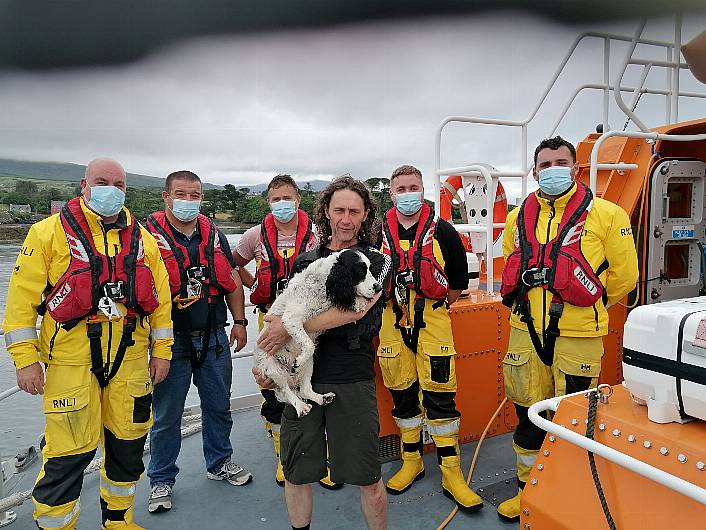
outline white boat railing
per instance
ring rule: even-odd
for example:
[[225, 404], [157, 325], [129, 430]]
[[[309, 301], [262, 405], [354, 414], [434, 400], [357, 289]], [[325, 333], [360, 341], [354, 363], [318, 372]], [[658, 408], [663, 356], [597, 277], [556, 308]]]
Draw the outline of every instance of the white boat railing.
[[[577, 96], [584, 90], [602, 90], [604, 95], [602, 103], [603, 129], [606, 133], [596, 142], [591, 155], [591, 188], [595, 192], [596, 170], [630, 171], [638, 166], [621, 162], [597, 164], [597, 155], [600, 145], [605, 138], [616, 135], [618, 131], [609, 131], [609, 107], [611, 90], [621, 111], [646, 134], [648, 130], [633, 110], [641, 94], [653, 94], [666, 96], [665, 124], [678, 120], [679, 97], [706, 98], [706, 93], [696, 92], [682, 92], [679, 88], [679, 72], [689, 67], [681, 61], [681, 17], [676, 15], [674, 40], [670, 42], [642, 38], [646, 21], [640, 22], [633, 36], [628, 36], [596, 32], [584, 32], [576, 38], [556, 70], [534, 108], [525, 120], [511, 120], [465, 116], [450, 116], [444, 119], [437, 129], [435, 139], [435, 167], [434, 196], [437, 218], [440, 212], [441, 178], [450, 175], [483, 176], [488, 184], [487, 204], [488, 212], [493, 212], [494, 191], [499, 178], [521, 178], [521, 199], [527, 196], [527, 183], [532, 169], [528, 156], [528, 125], [533, 121], [581, 42], [589, 38], [603, 39], [603, 83], [583, 84], [575, 90], [551, 129], [549, 136], [553, 136], [571, 108]], [[460, 123], [520, 128], [521, 134], [521, 170], [492, 171], [484, 173], [478, 166], [469, 171], [469, 166], [446, 168], [441, 166], [441, 147], [444, 131], [449, 123]], [[612, 85], [610, 67], [611, 43], [616, 41], [630, 43], [619, 73]], [[474, 225], [454, 225], [460, 232], [478, 232], [486, 234], [486, 262], [491, 270], [494, 256], [492, 232], [488, 226]], [[644, 86], [650, 71], [654, 67], [667, 68], [669, 88], [665, 89], [648, 88]], [[645, 45], [665, 49], [667, 60], [633, 58], [637, 45]], [[637, 87], [622, 86], [622, 80], [629, 65], [644, 66]], [[661, 135], [660, 139], [680, 141], [688, 141], [687, 136]], [[623, 99], [622, 92], [632, 92], [633, 96], [630, 107]], [[492, 294], [492, 276], [488, 273], [487, 291]], [[659, 139], [651, 132], [646, 138]], [[619, 133], [628, 136], [633, 133]]]
[[596, 441], [546, 419], [539, 414], [546, 411], [556, 412], [561, 401], [568, 397], [587, 394], [588, 390], [568, 395], [547, 399], [534, 404], [529, 409], [528, 415], [533, 424], [549, 433], [636, 473], [700, 503], [706, 505], [706, 489], [700, 487], [685, 480]]

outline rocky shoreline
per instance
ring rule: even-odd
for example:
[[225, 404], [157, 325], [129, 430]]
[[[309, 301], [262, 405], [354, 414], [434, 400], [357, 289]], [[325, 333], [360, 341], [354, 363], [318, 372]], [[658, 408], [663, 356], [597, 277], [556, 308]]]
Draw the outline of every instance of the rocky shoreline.
[[0, 224], [0, 242], [22, 242], [25, 238], [32, 224]]

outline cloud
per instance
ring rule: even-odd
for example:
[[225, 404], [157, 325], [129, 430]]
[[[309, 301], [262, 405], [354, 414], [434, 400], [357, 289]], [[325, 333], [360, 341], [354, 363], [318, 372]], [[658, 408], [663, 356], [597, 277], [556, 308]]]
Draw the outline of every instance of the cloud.
[[[85, 163], [96, 156], [114, 156], [130, 171], [163, 176], [176, 169], [191, 168], [209, 182], [247, 184], [266, 181], [277, 172], [288, 172], [303, 179], [327, 177], [349, 172], [358, 177], [387, 176], [399, 164], [411, 163], [421, 168], [431, 192], [436, 128], [446, 115], [471, 115], [517, 120], [528, 116], [577, 33], [584, 28], [632, 35], [635, 25], [626, 23], [587, 28], [560, 25], [524, 14], [500, 12], [489, 15], [362, 24], [317, 30], [194, 40], [165, 49], [138, 63], [119, 66], [38, 72], [3, 71], [0, 75], [0, 108], [4, 109], [0, 135], [0, 157]], [[485, 161], [503, 169], [519, 169], [523, 159], [519, 130], [485, 126], [450, 126], [442, 147], [442, 164], [450, 167]], [[529, 129], [528, 152], [550, 129], [568, 96], [580, 83], [602, 81], [602, 42], [595, 39], [581, 47]], [[582, 94], [558, 132], [577, 142], [601, 120], [601, 93]], [[661, 125], [664, 103], [659, 97], [644, 96], [637, 109], [649, 124]], [[649, 23], [647, 37], [671, 38], [668, 20]], [[685, 40], [699, 32], [705, 23], [704, 16], [689, 18], [683, 34]], [[684, 103], [682, 117], [704, 116], [702, 101]], [[654, 68], [647, 85], [664, 87], [665, 73]], [[614, 45], [613, 77], [626, 46]], [[611, 126], [622, 129], [623, 121], [613, 103]], [[506, 182], [509, 196], [519, 194], [519, 182]], [[641, 71], [634, 66], [625, 80], [634, 83]], [[683, 90], [701, 90], [695, 83], [691, 85], [684, 74]]]

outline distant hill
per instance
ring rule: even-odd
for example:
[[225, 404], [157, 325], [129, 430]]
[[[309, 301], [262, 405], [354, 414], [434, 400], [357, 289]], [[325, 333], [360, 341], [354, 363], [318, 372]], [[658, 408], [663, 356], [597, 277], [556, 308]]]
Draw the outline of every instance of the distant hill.
[[[309, 183], [311, 186], [311, 190], [315, 192], [319, 192], [323, 190], [331, 181], [320, 180], [302, 181], [297, 180], [297, 185], [303, 190]], [[268, 183], [263, 184], [249, 185], [235, 185], [236, 188], [240, 190], [245, 188], [249, 189], [251, 193], [260, 193], [266, 190]]]
[[[71, 182], [79, 182], [84, 175], [86, 166], [78, 164], [53, 162], [36, 162], [7, 159], [0, 159], [0, 176], [20, 177], [29, 179]], [[165, 179], [146, 175], [128, 173], [130, 187], [163, 187]], [[205, 189], [220, 188], [223, 186], [204, 183]]]

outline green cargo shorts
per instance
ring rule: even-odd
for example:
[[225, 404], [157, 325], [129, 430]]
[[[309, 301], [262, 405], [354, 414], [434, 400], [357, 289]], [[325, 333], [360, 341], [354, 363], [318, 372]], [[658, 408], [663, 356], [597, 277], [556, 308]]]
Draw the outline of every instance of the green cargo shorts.
[[295, 408], [288, 404], [285, 408], [282, 416], [280, 457], [285, 477], [290, 483], [299, 485], [317, 482], [326, 476], [327, 452], [333, 482], [363, 486], [377, 483], [381, 477], [381, 463], [379, 453], [379, 421], [374, 380], [342, 384], [313, 384], [313, 389], [319, 393], [335, 392], [336, 397], [331, 404], [324, 406], [313, 405], [308, 415], [298, 419]]

